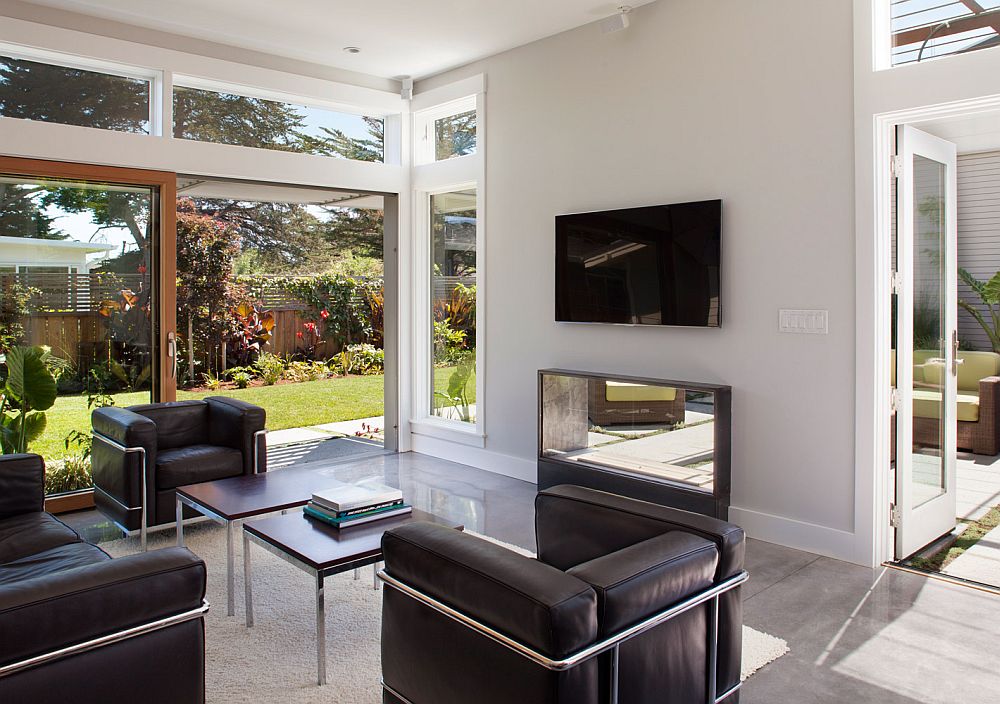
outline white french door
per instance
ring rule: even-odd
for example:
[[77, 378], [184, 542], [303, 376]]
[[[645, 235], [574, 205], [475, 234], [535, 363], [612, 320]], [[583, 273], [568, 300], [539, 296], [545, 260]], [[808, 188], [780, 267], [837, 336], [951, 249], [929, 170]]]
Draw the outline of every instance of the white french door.
[[957, 238], [956, 145], [906, 125], [897, 128], [897, 268], [900, 284], [896, 306], [896, 385], [898, 396], [896, 424], [896, 559], [906, 558], [954, 528], [956, 520], [956, 396], [958, 363], [957, 310]]

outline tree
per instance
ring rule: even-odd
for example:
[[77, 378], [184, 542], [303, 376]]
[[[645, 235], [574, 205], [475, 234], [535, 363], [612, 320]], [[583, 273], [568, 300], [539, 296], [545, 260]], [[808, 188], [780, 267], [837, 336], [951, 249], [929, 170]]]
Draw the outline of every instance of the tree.
[[22, 60], [0, 58], [0, 115], [18, 118], [131, 132], [148, 132], [150, 89], [147, 81]]
[[367, 116], [362, 116], [370, 136], [366, 138], [353, 138], [346, 135], [342, 130], [321, 127], [319, 137], [298, 133], [298, 137], [304, 151], [314, 154], [361, 161], [382, 162], [384, 158], [384, 120]]
[[41, 206], [40, 200], [45, 188], [26, 184], [0, 184], [0, 236], [59, 240], [66, 239], [67, 235], [52, 228], [52, 218], [46, 215]]
[[[235, 228], [230, 224], [199, 213], [190, 199], [178, 200], [177, 226], [177, 299], [179, 320], [187, 325], [187, 340], [189, 380], [193, 377], [195, 361], [195, 339], [202, 341], [220, 340], [225, 330], [225, 316], [236, 303], [240, 292], [232, 280], [234, 261], [240, 250], [240, 240]], [[214, 349], [203, 349], [203, 353], [213, 357]]]
[[303, 117], [292, 105], [251, 97], [190, 88], [174, 88], [174, 136], [185, 139], [288, 151], [301, 151], [301, 144], [297, 130], [302, 126]]
[[476, 145], [476, 110], [467, 112], [441, 119], [435, 121], [435, 145], [436, 159], [441, 160], [473, 153]]

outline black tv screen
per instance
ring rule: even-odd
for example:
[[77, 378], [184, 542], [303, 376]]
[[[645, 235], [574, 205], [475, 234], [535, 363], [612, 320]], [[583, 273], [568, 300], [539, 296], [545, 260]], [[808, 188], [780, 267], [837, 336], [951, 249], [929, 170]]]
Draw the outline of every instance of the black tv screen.
[[721, 200], [705, 201], [556, 216], [556, 321], [681, 326], [717, 327], [720, 323]]

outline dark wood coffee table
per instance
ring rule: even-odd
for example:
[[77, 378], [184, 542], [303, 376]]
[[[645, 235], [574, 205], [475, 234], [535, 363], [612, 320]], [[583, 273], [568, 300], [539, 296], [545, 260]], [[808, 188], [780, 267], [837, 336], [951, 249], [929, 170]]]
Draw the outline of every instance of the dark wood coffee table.
[[183, 507], [187, 506], [221, 524], [227, 528], [227, 614], [233, 617], [235, 610], [234, 583], [235, 561], [235, 532], [244, 520], [305, 505], [315, 491], [331, 488], [342, 483], [334, 477], [334, 472], [343, 469], [345, 461], [322, 468], [283, 469], [251, 475], [246, 475], [197, 484], [182, 486], [176, 489], [176, 517], [177, 545], [184, 546], [183, 523]]
[[[462, 530], [463, 526], [453, 521], [415, 509], [408, 515], [383, 519], [358, 526], [339, 529], [297, 512], [243, 524], [246, 619], [247, 627], [253, 627], [252, 580], [250, 544], [255, 543], [312, 576], [315, 581], [318, 685], [326, 684], [326, 654], [324, 581], [326, 577], [370, 565], [376, 566], [382, 557], [381, 540], [386, 530], [414, 521], [427, 521]], [[373, 588], [377, 590], [379, 582], [376, 575]]]

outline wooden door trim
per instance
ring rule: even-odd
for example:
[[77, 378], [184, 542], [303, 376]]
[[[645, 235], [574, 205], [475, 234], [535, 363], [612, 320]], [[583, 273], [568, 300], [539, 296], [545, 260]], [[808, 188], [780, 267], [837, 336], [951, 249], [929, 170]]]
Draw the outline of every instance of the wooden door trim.
[[172, 172], [12, 157], [0, 156], [0, 173], [19, 176], [114, 183], [156, 188], [158, 196], [157, 219], [159, 226], [159, 252], [156, 281], [159, 328], [157, 338], [158, 360], [157, 401], [172, 401], [176, 399], [176, 381], [172, 366], [167, 359], [168, 336], [176, 331], [176, 174]]

